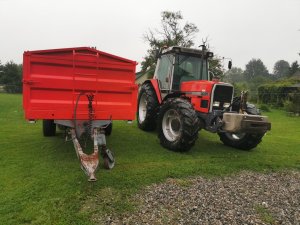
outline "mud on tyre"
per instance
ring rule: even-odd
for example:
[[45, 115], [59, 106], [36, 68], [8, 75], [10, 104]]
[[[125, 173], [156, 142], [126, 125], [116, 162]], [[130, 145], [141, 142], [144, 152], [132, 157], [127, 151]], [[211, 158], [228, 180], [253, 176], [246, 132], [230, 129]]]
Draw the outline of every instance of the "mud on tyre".
[[194, 145], [196, 140], [198, 137], [198, 132], [200, 129], [200, 122], [198, 118], [196, 113], [191, 104], [188, 100], [181, 98], [172, 98], [166, 100], [162, 105], [159, 112], [158, 119], [158, 135], [161, 145], [164, 147], [174, 151], [187, 151]]

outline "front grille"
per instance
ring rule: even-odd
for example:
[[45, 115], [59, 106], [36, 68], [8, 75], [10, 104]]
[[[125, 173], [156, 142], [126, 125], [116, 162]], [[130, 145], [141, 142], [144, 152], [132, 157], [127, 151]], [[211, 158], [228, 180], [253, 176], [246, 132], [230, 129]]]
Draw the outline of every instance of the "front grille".
[[208, 100], [201, 100], [201, 104], [200, 107], [203, 108], [208, 108]]
[[224, 103], [231, 103], [233, 92], [233, 87], [231, 86], [217, 84], [214, 89], [213, 98], [211, 102], [212, 105], [213, 105], [214, 102], [218, 102], [220, 103], [219, 106], [213, 106], [212, 107], [213, 110], [222, 110], [225, 108], [223, 107]]

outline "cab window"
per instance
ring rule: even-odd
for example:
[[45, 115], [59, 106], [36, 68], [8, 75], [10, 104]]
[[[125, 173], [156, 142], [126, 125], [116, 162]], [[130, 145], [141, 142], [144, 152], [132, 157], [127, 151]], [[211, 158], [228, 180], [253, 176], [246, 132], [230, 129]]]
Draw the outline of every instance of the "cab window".
[[159, 81], [161, 90], [162, 89], [169, 89], [170, 87], [172, 69], [173, 59], [174, 57], [171, 55], [163, 55], [160, 60], [159, 63], [156, 73], [156, 75]]
[[[180, 89], [180, 85], [182, 82], [196, 80], [207, 80], [207, 64], [205, 59], [202, 64], [202, 58], [186, 55], [177, 55], [175, 61], [174, 69], [173, 82], [173, 88], [174, 90], [178, 90]], [[201, 76], [201, 69], [203, 70], [202, 77]]]

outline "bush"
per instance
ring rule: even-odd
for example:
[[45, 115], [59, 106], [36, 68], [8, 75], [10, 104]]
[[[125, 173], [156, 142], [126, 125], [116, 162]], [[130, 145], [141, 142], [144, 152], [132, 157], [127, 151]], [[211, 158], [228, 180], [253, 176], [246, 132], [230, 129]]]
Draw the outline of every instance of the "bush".
[[285, 111], [290, 112], [294, 112], [294, 109], [293, 102], [292, 102], [288, 100], [284, 102], [284, 107]]
[[289, 99], [284, 102], [284, 109], [288, 112], [299, 113], [300, 111], [300, 93], [296, 93], [296, 92], [294, 93], [290, 93], [289, 95]]
[[270, 112], [271, 111], [268, 106], [269, 105], [263, 104], [261, 105], [260, 105], [259, 109], [264, 112]]
[[234, 96], [239, 96], [241, 95], [241, 91], [244, 91], [249, 89], [248, 85], [245, 83], [241, 82], [239, 83], [233, 83], [234, 89]]
[[22, 93], [22, 65], [19, 65], [11, 61], [12, 62], [8, 62], [4, 65], [2, 66], [1, 64], [0, 83], [2, 87], [3, 85], [4, 90], [8, 93]]
[[[295, 88], [291, 87], [294, 83], [299, 83], [300, 81], [299, 79], [284, 79], [286, 80], [281, 80], [263, 85], [259, 86], [258, 88], [258, 92], [259, 102], [277, 107], [284, 107], [284, 105], [285, 101], [289, 100], [293, 102], [295, 101], [291, 99], [290, 93], [294, 92]], [[299, 95], [299, 89], [297, 92]]]

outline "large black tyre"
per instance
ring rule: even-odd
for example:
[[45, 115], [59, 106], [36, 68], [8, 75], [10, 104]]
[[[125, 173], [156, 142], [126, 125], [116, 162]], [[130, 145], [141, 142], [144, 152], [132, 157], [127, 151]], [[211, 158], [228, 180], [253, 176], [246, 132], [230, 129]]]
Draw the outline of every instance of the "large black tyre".
[[174, 151], [178, 151], [182, 152], [187, 151], [194, 145], [198, 137], [198, 132], [200, 129], [200, 122], [194, 109], [190, 102], [188, 100], [181, 98], [170, 98], [165, 101], [162, 105], [159, 112], [158, 119], [158, 135], [161, 145], [166, 148]]
[[140, 90], [138, 98], [137, 118], [138, 126], [139, 128], [145, 131], [148, 131], [155, 130], [156, 126], [156, 121], [159, 105], [155, 90], [154, 89], [151, 83], [147, 83], [143, 84]]
[[54, 120], [43, 120], [43, 135], [46, 137], [55, 136], [56, 134], [56, 123], [55, 125]]
[[112, 122], [104, 129], [105, 133], [106, 136], [110, 136], [112, 132], [113, 125]]
[[239, 133], [230, 133], [226, 132], [224, 133], [218, 133], [219, 136], [221, 141], [226, 145], [229, 146], [239, 149], [244, 150], [250, 150], [254, 148], [262, 141], [262, 136], [263, 138], [264, 134], [259, 134]]
[[[261, 115], [260, 110], [256, 108], [256, 106], [247, 102], [246, 105], [246, 111], [248, 114], [255, 115]], [[241, 107], [240, 104], [241, 104], [241, 100], [240, 97], [234, 97], [232, 107], [232, 111], [239, 112]]]
[[[264, 136], [264, 133], [255, 133], [257, 134], [249, 133], [237, 133], [221, 132], [217, 134], [219, 135], [220, 139], [225, 145], [233, 147], [238, 149], [245, 150], [250, 150], [254, 148], [262, 141], [262, 137]], [[260, 115], [259, 111], [254, 105], [247, 103], [247, 107], [246, 111], [248, 114], [255, 115]]]

